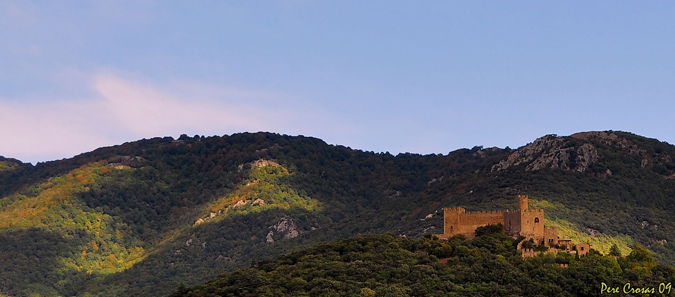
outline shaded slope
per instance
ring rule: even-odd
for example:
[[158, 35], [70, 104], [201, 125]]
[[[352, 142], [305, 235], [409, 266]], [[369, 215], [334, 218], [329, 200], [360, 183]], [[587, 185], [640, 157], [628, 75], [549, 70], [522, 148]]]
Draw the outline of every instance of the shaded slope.
[[90, 186], [97, 182], [97, 178], [114, 170], [99, 163], [94, 163], [75, 170], [65, 175], [57, 177], [28, 189], [24, 193], [11, 195], [0, 199], [0, 244], [3, 260], [0, 269], [0, 278], [6, 282], [0, 290], [27, 295], [35, 294], [44, 295], [52, 295], [59, 294], [70, 295], [78, 293], [84, 283], [102, 275], [118, 272], [128, 268], [142, 259], [144, 252], [141, 242], [132, 235], [125, 224], [110, 216], [87, 207], [75, 197], [76, 193], [88, 191]]

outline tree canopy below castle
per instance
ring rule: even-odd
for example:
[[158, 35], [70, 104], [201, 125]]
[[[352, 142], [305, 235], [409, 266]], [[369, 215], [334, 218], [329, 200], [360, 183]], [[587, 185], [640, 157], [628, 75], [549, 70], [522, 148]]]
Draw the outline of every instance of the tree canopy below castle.
[[630, 282], [633, 287], [658, 287], [659, 283], [675, 282], [675, 268], [655, 263], [646, 249], [638, 247], [629, 257], [618, 259], [601, 255], [596, 252], [580, 259], [563, 253], [556, 255], [549, 254], [525, 260], [520, 255], [516, 249], [517, 241], [493, 227], [481, 227], [480, 234], [471, 241], [457, 235], [446, 242], [430, 236], [422, 239], [413, 239], [391, 235], [376, 235], [360, 236], [335, 242], [321, 244], [309, 249], [288, 254], [275, 259], [254, 263], [252, 267], [223, 275], [219, 278], [204, 285], [191, 288], [182, 287], [173, 297], [240, 296], [591, 296], [601, 296], [601, 283], [614, 287]]

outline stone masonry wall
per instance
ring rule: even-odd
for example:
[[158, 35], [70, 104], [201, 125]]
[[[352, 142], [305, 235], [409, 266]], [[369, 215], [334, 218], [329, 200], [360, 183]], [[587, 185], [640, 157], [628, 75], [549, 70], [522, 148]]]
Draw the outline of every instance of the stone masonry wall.
[[504, 220], [504, 211], [480, 212], [467, 212], [462, 208], [446, 208], [445, 213], [444, 232], [446, 237], [450, 237], [458, 234], [462, 234], [469, 238], [475, 237], [475, 229], [479, 227], [494, 224], [503, 224]]
[[528, 238], [533, 238], [537, 244], [541, 244], [544, 239], [544, 211], [541, 209], [530, 209], [522, 211], [521, 218], [521, 227], [520, 234]]

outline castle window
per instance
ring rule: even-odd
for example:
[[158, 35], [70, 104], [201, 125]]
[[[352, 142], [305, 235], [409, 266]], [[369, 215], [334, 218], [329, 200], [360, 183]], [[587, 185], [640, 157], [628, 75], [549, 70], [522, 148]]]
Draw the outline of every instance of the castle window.
[[454, 229], [454, 226], [451, 225], [451, 229], [450, 227], [451, 231], [452, 233]]
[[583, 245], [581, 248], [581, 251], [585, 250], [584, 249]]
[[539, 223], [539, 218], [537, 217], [535, 217], [534, 221], [535, 223]]

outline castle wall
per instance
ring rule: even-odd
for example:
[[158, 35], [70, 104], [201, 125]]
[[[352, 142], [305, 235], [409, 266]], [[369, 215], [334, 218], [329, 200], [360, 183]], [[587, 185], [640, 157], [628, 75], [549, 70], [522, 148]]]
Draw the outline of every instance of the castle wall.
[[566, 251], [569, 252], [572, 250], [572, 241], [569, 239], [560, 239], [559, 241], [559, 245], [563, 245], [566, 246]]
[[581, 256], [585, 256], [589, 251], [590, 249], [590, 245], [587, 243], [580, 243], [576, 245], [578, 255], [581, 257]]
[[505, 211], [504, 214], [504, 226], [505, 232], [512, 236], [520, 234], [521, 228], [521, 222], [520, 211]]
[[559, 241], [558, 232], [557, 228], [545, 228], [544, 231], [544, 240], [545, 244], [549, 245], [554, 244], [552, 245], [558, 244]]
[[469, 238], [475, 237], [475, 230], [476, 228], [492, 224], [495, 225], [504, 223], [504, 211], [480, 212], [467, 212], [462, 208], [444, 208], [444, 237], [448, 238], [456, 235], [461, 234]]
[[521, 256], [524, 258], [530, 258], [535, 257], [537, 256], [537, 252], [533, 249], [521, 249]]

